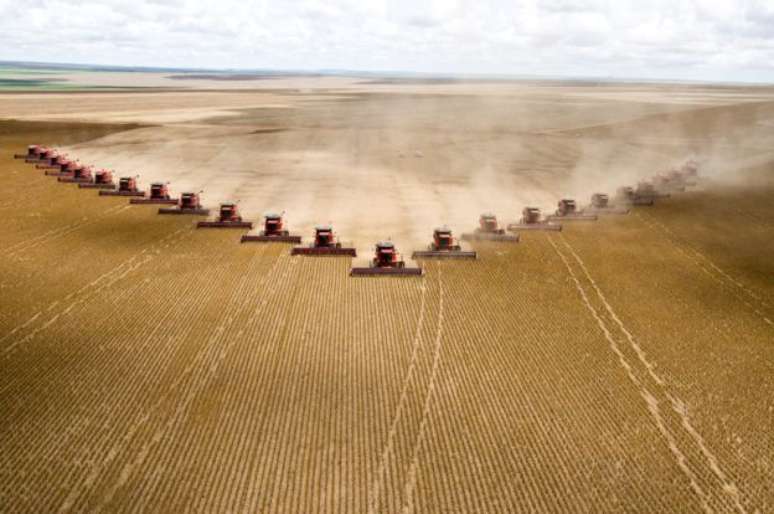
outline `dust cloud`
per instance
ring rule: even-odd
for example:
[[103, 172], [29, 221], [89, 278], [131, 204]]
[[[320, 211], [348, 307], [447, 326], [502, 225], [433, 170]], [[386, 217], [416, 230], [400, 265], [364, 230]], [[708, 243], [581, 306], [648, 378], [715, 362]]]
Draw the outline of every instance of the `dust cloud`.
[[[229, 116], [157, 125], [116, 134], [64, 149], [84, 162], [115, 170], [118, 175], [139, 175], [142, 184], [158, 181], [169, 182], [172, 192], [202, 191], [203, 202], [214, 207], [220, 202], [237, 201], [245, 218], [259, 221], [265, 211], [284, 211], [290, 230], [309, 239], [316, 223], [332, 223], [342, 241], [352, 243], [367, 256], [376, 240], [391, 238], [405, 254], [428, 243], [434, 227], [447, 224], [458, 234], [475, 227], [479, 213], [491, 210], [504, 224], [518, 219], [524, 206], [535, 206], [550, 214], [560, 198], [571, 197], [584, 206], [593, 192], [613, 193], [620, 185], [629, 185], [695, 157], [707, 160], [702, 172], [720, 181], [727, 180], [742, 163], [768, 162], [774, 127], [760, 124], [760, 109], [772, 110], [768, 103], [717, 106], [716, 98], [705, 106], [613, 100], [600, 93], [578, 97], [553, 87], [528, 93], [487, 95], [450, 92], [443, 94], [398, 92], [317, 94], [283, 107], [233, 109], [234, 99], [229, 96]], [[734, 138], [761, 137], [761, 154], [747, 157], [733, 154]], [[728, 130], [728, 109], [751, 111], [734, 130]]]

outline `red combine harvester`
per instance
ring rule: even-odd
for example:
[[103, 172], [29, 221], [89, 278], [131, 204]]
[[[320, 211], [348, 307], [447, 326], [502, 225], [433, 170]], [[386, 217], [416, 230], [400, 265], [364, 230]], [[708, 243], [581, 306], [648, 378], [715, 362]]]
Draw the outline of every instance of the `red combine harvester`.
[[561, 224], [557, 224], [541, 219], [541, 212], [539, 208], [533, 207], [525, 207], [522, 211], [522, 217], [518, 223], [512, 223], [507, 226], [509, 231], [522, 230], [538, 230], [559, 231], [563, 230]]
[[159, 214], [177, 214], [200, 215], [209, 215], [210, 210], [202, 207], [200, 201], [200, 197], [198, 193], [183, 193], [180, 198], [179, 204], [175, 207], [160, 207], [158, 211]]
[[29, 155], [25, 157], [25, 162], [29, 163], [40, 164], [46, 164], [52, 155], [53, 156], [56, 152], [55, 150], [47, 147], [39, 146], [36, 151], [37, 151], [37, 155], [29, 156]]
[[340, 255], [344, 255], [356, 257], [356, 249], [349, 247], [342, 247], [333, 231], [332, 226], [328, 225], [315, 226], [315, 237], [314, 241], [310, 246], [298, 247], [294, 247], [291, 251], [291, 255], [333, 256]]
[[558, 202], [558, 207], [555, 213], [546, 217], [546, 221], [556, 221], [560, 220], [577, 221], [597, 221], [597, 215], [590, 213], [585, 213], [578, 210], [575, 200], [571, 199], [563, 199]]
[[238, 211], [237, 205], [234, 203], [220, 203], [219, 214], [217, 220], [211, 221], [201, 221], [197, 223], [197, 228], [241, 228], [252, 229], [253, 224], [250, 222], [244, 221]]
[[40, 153], [46, 148], [39, 145], [28, 145], [27, 149], [27, 153], [23, 154], [14, 154], [14, 159], [19, 159], [32, 160], [36, 161], [39, 160]]
[[99, 196], [124, 196], [143, 197], [145, 196], [145, 192], [138, 189], [136, 179], [136, 177], [121, 177], [119, 181], [118, 189], [108, 190], [99, 190]]
[[60, 164], [58, 169], [53, 167], [47, 168], [44, 174], [49, 176], [66, 177], [72, 177], [74, 174], [76, 169], [85, 167], [83, 165], [76, 161], [65, 159]]
[[111, 190], [115, 189], [115, 184], [113, 181], [113, 175], [111, 171], [103, 169], [101, 169], [94, 174], [93, 182], [87, 183], [79, 183], [79, 188], [96, 189], [102, 189]]
[[485, 213], [480, 215], [479, 222], [479, 226], [473, 233], [463, 233], [461, 239], [465, 241], [486, 241], [509, 242], [519, 242], [519, 234], [506, 234], [504, 229], [500, 228], [496, 216], [490, 213]]
[[58, 181], [65, 183], [88, 183], [94, 181], [93, 175], [92, 168], [88, 166], [78, 166], [74, 168], [72, 175], [59, 176]]
[[423, 274], [423, 270], [418, 267], [405, 267], [405, 263], [391, 241], [383, 241], [377, 243], [375, 249], [375, 255], [368, 267], [352, 267], [350, 274], [352, 276], [368, 276], [391, 275], [408, 275], [415, 276]]
[[654, 203], [654, 197], [642, 197], [636, 194], [635, 190], [629, 186], [622, 186], [617, 189], [616, 196], [616, 203], [633, 206], [652, 206]]
[[591, 201], [590, 205], [584, 208], [582, 212], [596, 215], [607, 214], [617, 214], [621, 215], [629, 213], [629, 209], [620, 207], [610, 204], [608, 195], [601, 193], [594, 193], [591, 197]]
[[447, 258], [476, 259], [478, 254], [474, 251], [464, 251], [454, 238], [450, 228], [444, 226], [435, 229], [433, 233], [433, 240], [429, 245], [427, 250], [412, 252], [412, 259], [425, 258]]
[[137, 198], [130, 198], [130, 204], [153, 204], [174, 205], [178, 205], [178, 200], [173, 198], [169, 195], [168, 185], [164, 183], [152, 183], [151, 185], [149, 197]]
[[36, 169], [47, 170], [54, 170], [61, 171], [62, 166], [67, 164], [69, 160], [66, 155], [57, 153], [53, 153], [45, 162], [35, 165]]
[[301, 236], [295, 235], [291, 235], [284, 227], [283, 214], [268, 213], [264, 215], [264, 230], [257, 234], [249, 234], [241, 236], [241, 242], [285, 242], [299, 244], [301, 243]]

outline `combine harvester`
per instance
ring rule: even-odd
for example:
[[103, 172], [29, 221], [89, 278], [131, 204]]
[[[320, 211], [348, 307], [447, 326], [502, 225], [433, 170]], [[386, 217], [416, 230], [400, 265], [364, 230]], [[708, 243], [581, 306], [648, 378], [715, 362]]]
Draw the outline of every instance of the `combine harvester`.
[[558, 207], [555, 213], [546, 217], [546, 221], [558, 221], [562, 220], [573, 221], [596, 221], [598, 217], [595, 214], [583, 212], [578, 210], [575, 200], [571, 199], [563, 199], [558, 202]]
[[608, 195], [601, 193], [594, 193], [591, 197], [591, 201], [590, 205], [582, 209], [582, 212], [597, 215], [611, 214], [616, 215], [624, 215], [629, 213], [629, 209], [610, 204]]
[[427, 258], [441, 258], [464, 259], [476, 259], [478, 254], [474, 251], [464, 251], [455, 239], [450, 228], [444, 226], [435, 229], [433, 233], [433, 240], [429, 245], [427, 250], [412, 252], [412, 259]]
[[38, 147], [37, 154], [32, 156], [33, 157], [27, 156], [25, 158], [25, 162], [29, 163], [38, 164], [47, 164], [51, 158], [57, 153], [54, 149], [40, 146], [42, 147]]
[[197, 224], [197, 228], [237, 228], [252, 229], [253, 225], [252, 222], [244, 221], [238, 210], [236, 203], [221, 203], [220, 205], [218, 218], [213, 221], [199, 221]]
[[178, 205], [175, 207], [160, 207], [157, 214], [195, 215], [209, 215], [210, 210], [202, 207], [200, 201], [200, 197], [198, 193], [183, 193], [180, 198]]
[[94, 180], [93, 176], [92, 167], [79, 165], [74, 168], [72, 174], [67, 174], [58, 177], [58, 181], [64, 183], [88, 183]]
[[61, 164], [58, 171], [51, 169], [44, 172], [45, 174], [53, 177], [66, 178], [70, 178], [83, 175], [86, 169], [86, 166], [77, 161], [66, 160]]
[[118, 189], [108, 190], [99, 190], [99, 196], [120, 196], [141, 197], [145, 197], [145, 192], [138, 189], [136, 177], [122, 177], [119, 181]]
[[151, 204], [174, 205], [178, 205], [178, 200], [171, 197], [169, 193], [168, 184], [162, 183], [151, 183], [150, 196], [141, 198], [130, 198], [130, 204]]
[[40, 159], [40, 155], [46, 148], [40, 145], [28, 145], [27, 149], [27, 153], [23, 154], [14, 154], [14, 159], [24, 159], [28, 162], [33, 161], [37, 161]]
[[56, 170], [60, 171], [69, 161], [66, 155], [57, 153], [52, 154], [45, 162], [41, 163], [35, 165], [36, 169], [47, 170]]
[[315, 235], [313, 243], [309, 246], [300, 246], [294, 247], [291, 251], [291, 255], [322, 256], [338, 256], [343, 255], [356, 257], [356, 249], [351, 247], [343, 247], [334, 233], [331, 225], [320, 225], [315, 228]]
[[520, 238], [518, 234], [511, 235], [506, 233], [504, 229], [500, 228], [496, 216], [490, 213], [485, 213], [480, 215], [479, 222], [479, 226], [473, 233], [463, 233], [461, 239], [465, 241], [486, 241], [509, 242], [518, 243]]
[[535, 230], [558, 231], [562, 231], [562, 225], [541, 219], [541, 212], [539, 208], [533, 207], [525, 207], [522, 211], [522, 217], [519, 222], [510, 224], [506, 227], [509, 231], [526, 230]]
[[375, 255], [368, 267], [352, 267], [350, 274], [352, 276], [380, 276], [384, 275], [401, 276], [422, 276], [423, 270], [418, 267], [405, 267], [405, 263], [402, 259], [395, 246], [391, 241], [381, 241], [376, 244], [375, 251]]
[[644, 197], [638, 196], [633, 188], [629, 186], [622, 186], [617, 189], [615, 200], [618, 203], [631, 206], [651, 206], [655, 203], [653, 197]]
[[102, 169], [95, 173], [93, 182], [87, 183], [79, 183], [79, 188], [92, 189], [96, 189], [115, 190], [115, 184], [113, 181], [113, 175], [111, 171]]
[[268, 213], [264, 215], [264, 230], [257, 234], [246, 234], [241, 237], [241, 242], [283, 242], [301, 244], [301, 236], [295, 235], [291, 235], [284, 227], [283, 214]]

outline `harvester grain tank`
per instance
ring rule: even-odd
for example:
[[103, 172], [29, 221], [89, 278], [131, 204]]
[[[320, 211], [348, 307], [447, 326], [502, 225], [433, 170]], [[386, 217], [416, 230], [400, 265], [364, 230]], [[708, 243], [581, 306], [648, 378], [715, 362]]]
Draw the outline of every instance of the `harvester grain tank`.
[[65, 183], [88, 183], [94, 181], [93, 169], [89, 166], [84, 166], [80, 165], [73, 168], [72, 174], [60, 174], [57, 181]]
[[99, 191], [99, 195], [104, 196], [118, 196], [141, 197], [145, 197], [145, 192], [138, 189], [136, 177], [120, 177], [119, 182], [118, 189], [110, 190], [103, 190]]
[[490, 213], [485, 213], [480, 215], [479, 220], [479, 226], [473, 233], [463, 233], [461, 239], [465, 241], [486, 241], [509, 242], [519, 242], [519, 234], [506, 234], [505, 230], [499, 226], [496, 216]]
[[616, 206], [610, 203], [608, 195], [603, 193], [594, 193], [591, 197], [590, 205], [584, 208], [582, 212], [596, 215], [607, 214], [620, 214], [618, 215], [628, 214], [629, 209]]
[[597, 216], [595, 214], [582, 212], [578, 210], [575, 200], [571, 199], [563, 199], [558, 202], [558, 206], [555, 214], [546, 217], [547, 221], [563, 220], [572, 221], [593, 221], [597, 220]]
[[252, 229], [253, 223], [245, 220], [244, 222], [242, 217], [239, 213], [238, 208], [236, 203], [221, 203], [220, 205], [218, 218], [216, 220], [208, 221], [201, 221], [197, 223], [197, 228], [233, 228]]
[[168, 184], [164, 183], [151, 183], [150, 194], [148, 197], [138, 198], [130, 198], [130, 204], [153, 204], [174, 205], [178, 205], [178, 199], [171, 198], [168, 187]]
[[562, 231], [562, 225], [558, 224], [542, 219], [540, 209], [535, 207], [525, 207], [522, 211], [522, 218], [516, 223], [512, 223], [507, 226], [509, 231], [524, 230], [537, 230], [558, 231]]
[[622, 186], [617, 189], [615, 199], [616, 203], [621, 204], [635, 206], [650, 206], [654, 204], [654, 200], [653, 197], [642, 197], [638, 196], [633, 188], [629, 186]]
[[114, 190], [116, 185], [113, 181], [113, 175], [110, 170], [100, 169], [94, 175], [93, 182], [87, 183], [79, 183], [79, 188]]
[[433, 233], [433, 239], [426, 250], [418, 251], [414, 251], [412, 255], [412, 259], [425, 258], [441, 258], [464, 259], [476, 259], [478, 254], [474, 251], [469, 251], [463, 250], [454, 237], [452, 231], [449, 227], [444, 226], [435, 229]]
[[294, 247], [291, 252], [292, 255], [331, 256], [343, 255], [356, 257], [356, 249], [351, 247], [343, 247], [333, 230], [332, 225], [320, 225], [315, 228], [314, 242], [311, 245]]
[[199, 193], [189, 193], [182, 193], [177, 207], [161, 207], [157, 210], [159, 214], [169, 214], [202, 215], [206, 216], [210, 214], [210, 210], [202, 207], [201, 205]]
[[420, 267], [406, 267], [404, 261], [394, 245], [391, 241], [381, 241], [376, 244], [374, 257], [368, 267], [352, 267], [350, 274], [352, 276], [383, 276], [381, 275], [413, 276], [422, 275], [423, 271]]
[[246, 234], [241, 237], [241, 242], [285, 242], [299, 244], [301, 243], [301, 236], [296, 235], [292, 235], [285, 229], [283, 215], [285, 214], [268, 213], [264, 215], [264, 229], [258, 234]]

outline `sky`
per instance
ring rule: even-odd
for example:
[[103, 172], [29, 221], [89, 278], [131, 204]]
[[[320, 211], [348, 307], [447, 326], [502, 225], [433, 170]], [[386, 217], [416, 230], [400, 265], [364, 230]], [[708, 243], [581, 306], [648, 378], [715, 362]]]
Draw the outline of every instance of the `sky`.
[[310, 0], [0, 0], [0, 59], [113, 65], [212, 68], [301, 70], [331, 69], [421, 72], [439, 74], [477, 74], [763, 82], [774, 83], [774, 0], [606, 0], [521, 1], [517, 0]]

